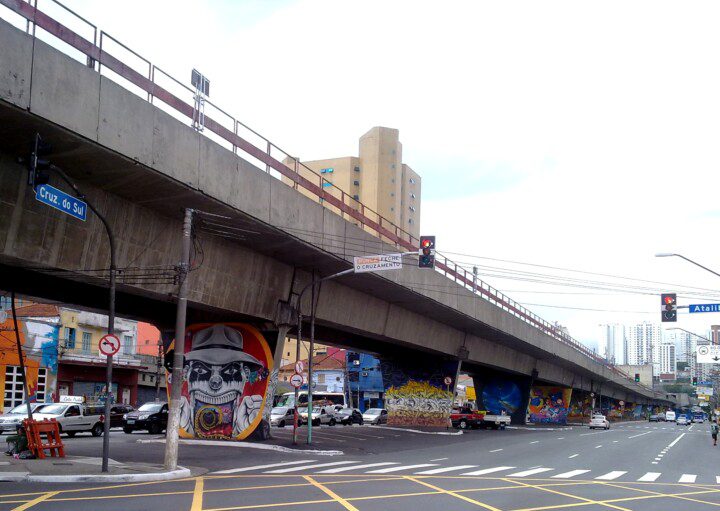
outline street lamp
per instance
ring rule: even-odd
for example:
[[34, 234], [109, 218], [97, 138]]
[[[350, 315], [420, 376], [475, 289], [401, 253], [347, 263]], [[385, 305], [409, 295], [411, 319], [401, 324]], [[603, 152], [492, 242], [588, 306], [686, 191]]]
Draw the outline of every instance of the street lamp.
[[657, 253], [654, 257], [679, 257], [705, 270], [719, 277], [720, 277], [720, 273], [714, 271], [680, 254], [672, 253]]

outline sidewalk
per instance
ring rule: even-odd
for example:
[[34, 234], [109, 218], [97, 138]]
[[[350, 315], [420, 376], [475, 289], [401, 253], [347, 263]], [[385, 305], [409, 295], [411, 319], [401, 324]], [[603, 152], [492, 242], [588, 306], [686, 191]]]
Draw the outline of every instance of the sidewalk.
[[63, 458], [29, 459], [19, 459], [9, 458], [0, 461], [0, 482], [33, 482], [56, 483], [83, 482], [140, 482], [157, 481], [177, 479], [201, 475], [208, 471], [203, 468], [191, 468], [180, 467], [173, 471], [165, 471], [162, 465], [143, 463], [123, 464], [111, 459], [109, 463], [109, 473], [101, 473], [102, 459], [97, 457], [68, 456]]

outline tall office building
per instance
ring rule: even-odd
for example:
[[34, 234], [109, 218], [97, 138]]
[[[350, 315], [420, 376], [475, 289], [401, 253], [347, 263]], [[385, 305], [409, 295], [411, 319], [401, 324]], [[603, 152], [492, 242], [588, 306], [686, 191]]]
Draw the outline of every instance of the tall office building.
[[654, 375], [660, 375], [660, 347], [662, 343], [662, 337], [663, 333], [659, 324], [645, 322], [625, 327], [625, 333], [627, 340], [627, 352], [628, 364], [633, 365], [641, 365], [652, 362], [653, 366]]
[[714, 345], [719, 345], [720, 343], [720, 325], [711, 325], [708, 337]]
[[676, 348], [676, 360], [679, 362], [685, 362], [691, 365], [697, 344], [696, 337], [687, 332], [675, 330], [673, 331], [665, 331], [664, 336], [666, 342], [669, 342], [674, 344]]
[[609, 361], [617, 365], [623, 365], [627, 363], [627, 345], [624, 325], [616, 324], [600, 324], [601, 331], [600, 346], [601, 350], [604, 350], [604, 357]]
[[659, 351], [659, 374], [676, 374], [676, 346], [672, 343], [661, 343]]
[[[399, 130], [385, 127], [373, 127], [359, 139], [359, 156], [340, 157], [301, 162], [322, 178], [322, 182], [310, 172], [298, 166], [300, 174], [338, 199], [344, 199], [344, 203], [357, 210], [362, 209], [360, 202], [364, 205], [364, 214], [374, 221], [379, 221], [372, 212], [390, 221], [418, 239], [420, 231], [421, 178], [413, 169], [402, 161], [402, 145], [399, 140]], [[292, 169], [296, 169], [293, 160], [287, 159], [283, 162]], [[317, 201], [314, 195], [299, 187], [299, 191]], [[283, 177], [284, 183], [293, 184], [289, 179]], [[342, 215], [335, 207], [327, 207]]]

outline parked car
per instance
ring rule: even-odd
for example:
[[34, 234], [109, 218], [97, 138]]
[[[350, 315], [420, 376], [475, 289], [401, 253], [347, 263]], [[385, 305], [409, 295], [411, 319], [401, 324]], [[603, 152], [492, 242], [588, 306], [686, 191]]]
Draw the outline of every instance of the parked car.
[[[22, 404], [13, 408], [6, 413], [0, 415], [0, 433], [10, 432], [15, 433], [17, 428], [23, 420], [27, 418], [27, 404]], [[40, 410], [47, 403], [31, 403], [31, 410], [33, 413]]]
[[703, 413], [701, 412], [694, 412], [692, 416], [692, 422], [695, 423], [704, 423], [705, 418]]
[[665, 414], [665, 421], [668, 422], [675, 422], [676, 420], [676, 415], [674, 411], [667, 411]]
[[[103, 406], [97, 406], [82, 404], [82, 396], [61, 396], [61, 403], [47, 404], [40, 409], [38, 413], [33, 413], [33, 419], [37, 420], [50, 419], [55, 419], [59, 426], [60, 433], [65, 433], [71, 437], [75, 436], [78, 432], [90, 432], [93, 436], [97, 437], [102, 435], [104, 430], [104, 422], [105, 418], [103, 414], [104, 410]], [[77, 401], [67, 402], [63, 398], [77, 398]]]
[[657, 414], [651, 414], [649, 418], [649, 422], [659, 422], [660, 420], [659, 415]]
[[134, 431], [139, 430], [146, 430], [151, 434], [158, 434], [167, 428], [168, 412], [168, 404], [165, 402], [149, 402], [142, 405], [136, 410], [125, 414], [123, 418], [123, 430], [126, 434], [130, 434]]
[[687, 426], [691, 424], [691, 423], [690, 419], [689, 421], [686, 415], [681, 415], [677, 417], [676, 422], [677, 425], [683, 425]]
[[352, 408], [344, 408], [336, 412], [336, 421], [343, 425], [349, 425], [356, 424], [363, 425], [364, 421], [362, 413], [358, 409]]
[[[311, 413], [313, 426], [318, 426], [322, 424], [327, 424], [333, 427], [336, 423], [334, 407], [332, 405], [322, 406], [315, 405], [312, 409]], [[299, 420], [306, 424], [308, 421], [308, 407], [298, 408]]]
[[601, 428], [607, 430], [609, 429], [609, 422], [604, 415], [596, 414], [592, 416], [589, 424], [589, 428], [592, 429]]
[[294, 407], [282, 406], [274, 407], [271, 411], [270, 418], [270, 422], [272, 426], [284, 427], [288, 424], [293, 424], [294, 420]]
[[387, 416], [388, 418], [387, 410], [378, 408], [370, 408], [363, 413], [363, 420], [373, 425], [377, 425], [387, 423]]
[[124, 415], [133, 411], [134, 411], [134, 407], [124, 404], [116, 404], [111, 407], [110, 419], [111, 417], [110, 427], [124, 427]]
[[664, 422], [666, 421], [666, 417], [664, 413], [659, 413], [658, 415], [657, 413], [658, 421], [659, 422]]

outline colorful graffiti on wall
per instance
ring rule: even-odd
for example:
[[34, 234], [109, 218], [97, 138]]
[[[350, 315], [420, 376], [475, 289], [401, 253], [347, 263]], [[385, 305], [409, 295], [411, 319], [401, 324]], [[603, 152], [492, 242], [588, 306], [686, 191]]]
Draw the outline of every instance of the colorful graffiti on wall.
[[592, 398], [589, 392], [575, 390], [572, 394], [567, 418], [568, 422], [582, 423], [583, 422], [589, 420], [592, 409]]
[[530, 423], [544, 423], [567, 424], [568, 409], [571, 399], [572, 389], [559, 387], [543, 386], [533, 386], [530, 391], [530, 396], [528, 410]]
[[411, 381], [400, 387], [391, 387], [385, 391], [386, 408], [388, 412], [388, 424], [404, 426], [419, 426], [446, 427], [451, 408], [453, 393], [434, 386], [427, 382]]
[[242, 440], [252, 433], [263, 418], [273, 360], [268, 344], [260, 332], [250, 325], [239, 323], [221, 324], [198, 324], [188, 327], [187, 332], [180, 413], [180, 436], [187, 438]]
[[[18, 322], [20, 341], [23, 347], [24, 360], [28, 385], [29, 399], [32, 403], [39, 400], [46, 402], [52, 402], [56, 389], [58, 362], [58, 350], [59, 324], [53, 324], [53, 319], [42, 317], [42, 321], [29, 318], [21, 318]], [[7, 320], [0, 325], [0, 388], [5, 389], [5, 396], [9, 392], [15, 392], [15, 402], [23, 397], [19, 389], [9, 390], [6, 385], [6, 366], [19, 366], [19, 358], [17, 352], [16, 341], [12, 317], [9, 314]], [[41, 368], [46, 368], [43, 388], [39, 387], [39, 376]], [[0, 410], [4, 410], [4, 402], [0, 399]], [[43, 390], [40, 396], [38, 390]]]

